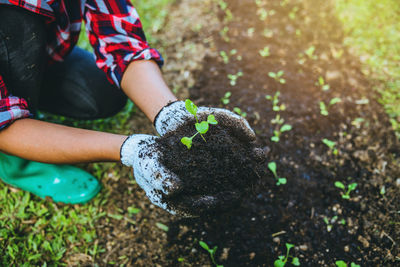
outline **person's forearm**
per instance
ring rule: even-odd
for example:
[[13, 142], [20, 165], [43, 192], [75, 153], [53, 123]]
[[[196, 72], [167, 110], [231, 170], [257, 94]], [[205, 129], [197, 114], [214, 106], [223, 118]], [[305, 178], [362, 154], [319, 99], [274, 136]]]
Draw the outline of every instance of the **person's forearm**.
[[127, 136], [69, 127], [40, 121], [31, 119], [20, 119], [11, 124], [9, 127], [0, 131], [0, 151], [27, 159], [37, 161], [48, 163], [76, 163], [106, 161], [120, 161], [120, 148]]
[[170, 102], [177, 100], [164, 81], [160, 70], [155, 62], [151, 60], [142, 60], [131, 62], [125, 71], [121, 83], [122, 89], [125, 93], [146, 115], [153, 123], [155, 117], [161, 109], [163, 107]]

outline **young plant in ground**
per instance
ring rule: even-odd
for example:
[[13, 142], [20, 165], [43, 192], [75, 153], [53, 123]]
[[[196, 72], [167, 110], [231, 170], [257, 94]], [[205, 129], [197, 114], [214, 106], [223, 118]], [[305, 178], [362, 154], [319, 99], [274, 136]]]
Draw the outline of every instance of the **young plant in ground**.
[[328, 139], [325, 138], [321, 141], [329, 148], [333, 155], [337, 155], [338, 153], [338, 151], [336, 147], [334, 146], [336, 146], [336, 142], [332, 141]]
[[271, 124], [283, 125], [282, 124], [284, 123], [284, 119], [282, 118], [281, 118], [280, 114], [276, 114], [275, 118], [271, 120]]
[[[235, 49], [233, 49], [229, 51], [229, 53], [224, 51], [220, 51], [220, 55], [224, 63], [224, 64], [228, 64], [230, 61], [230, 56], [233, 56], [237, 54], [237, 50]], [[241, 56], [237, 56], [236, 59], [240, 61], [241, 60]]]
[[237, 81], [238, 77], [242, 77], [243, 76], [243, 72], [240, 71], [236, 74], [228, 74], [227, 76], [230, 81], [230, 85], [233, 86], [235, 86]]
[[270, 72], [268, 73], [269, 77], [273, 78], [276, 81], [282, 84], [285, 84], [286, 82], [287, 81], [283, 78], [282, 77], [284, 73], [284, 71], [282, 70], [279, 71], [275, 73], [276, 72]]
[[270, 56], [270, 51], [268, 46], [266, 46], [261, 50], [259, 50], [259, 53], [262, 57], [266, 57]]
[[280, 185], [285, 184], [287, 183], [287, 179], [283, 177], [279, 177], [277, 174], [277, 167], [275, 162], [269, 162], [268, 165], [269, 170], [273, 173], [274, 176], [277, 181], [276, 185]]
[[230, 100], [231, 99], [229, 99], [232, 94], [229, 90], [228, 92], [225, 93], [223, 98], [221, 98], [221, 102], [225, 105], [229, 104]]
[[[339, 260], [335, 262], [336, 266], [339, 267], [348, 267], [348, 266], [345, 261], [341, 260]], [[359, 267], [361, 266], [353, 262], [351, 262], [350, 267]]]
[[341, 102], [341, 99], [336, 97], [334, 98], [332, 98], [329, 103], [327, 108], [325, 103], [321, 101], [319, 104], [320, 104], [320, 111], [321, 115], [326, 116], [330, 115], [329, 114], [328, 109], [329, 106], [330, 108], [331, 106], [340, 102]]
[[323, 77], [321, 76], [320, 76], [317, 83], [315, 84], [320, 87], [322, 87], [320, 88], [324, 91], [328, 91], [330, 89], [330, 85], [325, 83], [325, 81]]
[[272, 30], [266, 28], [266, 29], [263, 30], [263, 34], [262, 35], [266, 38], [272, 38], [274, 34]]
[[286, 243], [286, 250], [287, 248], [286, 256], [282, 255], [279, 256], [277, 260], [275, 260], [274, 265], [276, 267], [284, 267], [291, 257], [291, 264], [295, 266], [300, 266], [300, 262], [298, 258], [293, 256], [289, 255], [290, 251], [290, 249], [294, 247], [294, 245], [292, 244]]
[[181, 143], [187, 146], [188, 149], [190, 149], [192, 145], [192, 141], [194, 137], [195, 137], [199, 134], [203, 139], [206, 143], [206, 140], [203, 135], [204, 134], [209, 130], [209, 126], [210, 124], [215, 125], [218, 123], [215, 119], [215, 116], [211, 114], [207, 116], [207, 121], [203, 121], [199, 122], [197, 115], [197, 110], [198, 110], [197, 106], [190, 100], [188, 98], [185, 102], [185, 107], [189, 113], [190, 113], [194, 116], [196, 121], [195, 126], [197, 132], [191, 137], [184, 137], [181, 139]]
[[275, 142], [279, 142], [280, 141], [280, 137], [283, 132], [286, 132], [292, 130], [292, 126], [288, 124], [285, 124], [277, 130], [274, 130], [274, 135], [275, 136], [271, 137], [271, 141]]
[[230, 41], [230, 39], [228, 35], [229, 28], [230, 27], [226, 26], [222, 29], [221, 29], [219, 33], [221, 37], [224, 41], [229, 43]]
[[273, 97], [270, 95], [266, 95], [265, 97], [266, 99], [271, 101], [273, 105], [273, 111], [277, 112], [282, 111], [284, 111], [286, 108], [287, 107], [283, 104], [279, 105], [279, 99], [280, 93], [278, 90]]
[[332, 230], [333, 226], [333, 224], [337, 221], [338, 217], [339, 216], [334, 215], [336, 216], [333, 216], [329, 221], [329, 218], [328, 217], [324, 217], [323, 219], [327, 227], [327, 231], [330, 232]]
[[350, 199], [350, 193], [356, 189], [357, 185], [357, 183], [352, 183], [347, 186], [347, 191], [345, 185], [341, 182], [340, 181], [336, 181], [334, 184], [336, 187], [342, 189], [341, 195], [343, 199]]
[[304, 53], [311, 59], [315, 60], [318, 58], [315, 54], [314, 56], [315, 49], [316, 50], [315, 46], [310, 46]]
[[235, 113], [236, 113], [244, 118], [247, 116], [247, 113], [243, 111], [239, 108], [238, 107], [234, 107], [234, 109], [233, 109]]
[[215, 258], [215, 254], [217, 250], [217, 248], [219, 247], [215, 246], [211, 249], [209, 247], [205, 242], [201, 241], [199, 241], [199, 245], [208, 252], [213, 263], [216, 267], [223, 267], [223, 265], [220, 265], [216, 263]]

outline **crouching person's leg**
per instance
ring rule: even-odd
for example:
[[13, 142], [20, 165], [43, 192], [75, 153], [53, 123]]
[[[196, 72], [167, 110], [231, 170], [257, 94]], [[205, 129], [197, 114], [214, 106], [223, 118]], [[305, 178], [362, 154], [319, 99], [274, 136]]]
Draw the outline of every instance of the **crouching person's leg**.
[[[45, 21], [39, 16], [19, 8], [0, 5], [0, 72], [11, 94], [26, 99], [31, 112], [35, 113], [38, 106], [44, 71], [47, 63], [47, 58], [45, 50], [46, 40]], [[85, 203], [99, 192], [101, 187], [99, 183], [94, 177], [80, 169], [71, 166], [47, 164], [26, 160], [0, 152], [0, 180], [10, 185], [30, 192], [43, 198], [50, 197], [56, 202], [71, 203]]]

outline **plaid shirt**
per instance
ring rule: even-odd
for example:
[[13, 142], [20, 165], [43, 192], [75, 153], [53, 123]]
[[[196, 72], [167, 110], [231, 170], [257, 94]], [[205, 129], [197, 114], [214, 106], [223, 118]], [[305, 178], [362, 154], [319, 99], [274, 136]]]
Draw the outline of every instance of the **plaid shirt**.
[[[43, 16], [47, 18], [46, 22], [51, 36], [47, 45], [47, 50], [51, 61], [61, 61], [71, 51], [78, 41], [82, 20], [84, 20], [90, 43], [94, 49], [97, 66], [105, 72], [109, 81], [119, 87], [122, 76], [129, 63], [134, 60], [153, 59], [161, 66], [163, 62], [162, 57], [157, 50], [150, 48], [146, 40], [137, 12], [129, 0], [13, 0], [0, 0], [0, 5], [5, 4], [18, 6]], [[16, 119], [30, 116], [26, 101], [10, 94], [0, 73], [0, 130]]]

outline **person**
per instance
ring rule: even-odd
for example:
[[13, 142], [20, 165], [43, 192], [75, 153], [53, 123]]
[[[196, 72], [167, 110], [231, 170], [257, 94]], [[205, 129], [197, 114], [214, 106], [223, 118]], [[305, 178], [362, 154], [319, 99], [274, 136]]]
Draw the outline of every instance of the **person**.
[[[160, 69], [164, 60], [157, 50], [150, 47], [145, 37], [138, 14], [129, 0], [89, 0], [85, 1], [45, 0], [26, 1], [0, 0], [0, 179], [7, 184], [30, 192], [43, 198], [50, 197], [56, 202], [75, 204], [87, 202], [100, 191], [101, 185], [94, 177], [80, 169], [66, 164], [109, 161], [120, 162], [133, 168], [136, 181], [145, 191], [151, 202], [173, 214], [183, 214], [182, 210], [167, 206], [163, 201], [163, 196], [179, 193], [182, 186], [182, 180], [159, 163], [160, 152], [156, 150], [154, 144], [159, 137], [139, 134], [129, 136], [63, 126], [35, 119], [38, 110], [78, 119], [95, 119], [111, 116], [122, 109], [129, 97], [154, 124], [157, 131], [161, 136], [180, 127], [190, 115], [185, 109], [184, 102], [177, 100], [164, 81]], [[251, 141], [255, 136], [247, 121], [230, 111], [223, 109], [200, 107], [199, 113], [211, 113], [225, 117], [222, 123], [234, 134]], [[95, 57], [90, 53], [76, 46], [80, 32], [82, 20], [85, 24], [89, 40], [94, 50]], [[218, 204], [219, 196], [193, 196], [193, 203], [211, 206]]]

